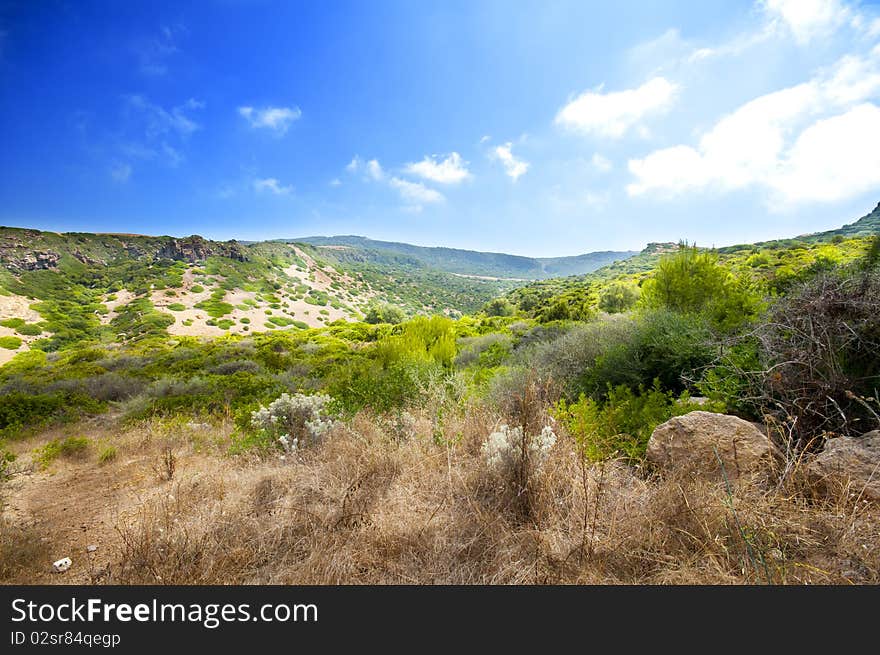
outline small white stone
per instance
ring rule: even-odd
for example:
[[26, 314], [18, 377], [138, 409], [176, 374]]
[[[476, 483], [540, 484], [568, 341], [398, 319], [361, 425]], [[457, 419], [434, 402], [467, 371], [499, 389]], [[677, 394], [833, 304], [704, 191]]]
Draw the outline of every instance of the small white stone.
[[70, 568], [72, 564], [72, 560], [68, 557], [63, 558], [58, 560], [53, 563], [53, 568], [56, 572], [61, 573], [65, 572]]

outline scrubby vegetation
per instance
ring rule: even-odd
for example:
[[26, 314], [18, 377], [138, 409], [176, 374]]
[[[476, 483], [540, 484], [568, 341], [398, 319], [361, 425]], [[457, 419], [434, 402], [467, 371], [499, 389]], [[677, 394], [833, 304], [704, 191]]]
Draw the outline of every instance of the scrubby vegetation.
[[[251, 319], [232, 320], [229, 293], [244, 289], [266, 304], [270, 330], [205, 338], [167, 334], [176, 317], [158, 308], [146, 293], [115, 306], [112, 319], [100, 321], [108, 287], [88, 287], [85, 270], [72, 264], [69, 278], [43, 271], [2, 278], [9, 291], [45, 299], [39, 309], [48, 336], [0, 367], [0, 440], [5, 472], [29, 460], [39, 469], [86, 459], [108, 471], [121, 470], [121, 451], [148, 453], [161, 485], [177, 484], [173, 503], [163, 495], [118, 530], [118, 550], [106, 582], [801, 582], [880, 581], [877, 548], [859, 552], [857, 543], [877, 543], [877, 524], [858, 499], [817, 500], [798, 465], [828, 439], [880, 428], [880, 300], [879, 239], [848, 234], [827, 240], [808, 239], [715, 251], [673, 244], [582, 278], [542, 281], [493, 298], [472, 297], [474, 314], [451, 317], [385, 301], [364, 304], [364, 320], [309, 327], [283, 311], [289, 295], [301, 297], [325, 321], [335, 296], [308, 288], [283, 291], [252, 272], [253, 264], [210, 256], [198, 274], [223, 280], [198, 306], [224, 331]], [[735, 488], [656, 474], [644, 461], [648, 439], [659, 424], [697, 409], [734, 414], [766, 425], [787, 462], [775, 480]], [[190, 268], [163, 261], [139, 278], [145, 286], [178, 288]], [[223, 462], [224, 472], [186, 479], [184, 462], [206, 454]], [[106, 435], [83, 437], [83, 418], [109, 427]], [[115, 433], [141, 435], [134, 444], [114, 440]], [[26, 561], [3, 574], [11, 579], [27, 568]], [[17, 331], [29, 324], [22, 319], [3, 326]], [[370, 268], [349, 269], [368, 281]]]

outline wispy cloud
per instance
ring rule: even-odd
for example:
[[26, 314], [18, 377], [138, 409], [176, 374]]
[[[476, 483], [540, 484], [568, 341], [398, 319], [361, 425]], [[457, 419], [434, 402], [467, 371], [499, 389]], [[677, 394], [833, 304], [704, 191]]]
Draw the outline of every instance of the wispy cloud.
[[443, 159], [439, 159], [437, 155], [427, 156], [420, 162], [408, 163], [404, 168], [407, 173], [441, 184], [458, 184], [472, 177], [468, 169], [467, 164], [457, 152], [453, 152]]
[[142, 74], [150, 76], [162, 76], [168, 73], [168, 59], [179, 51], [177, 44], [177, 39], [186, 33], [186, 27], [180, 24], [174, 25], [163, 25], [157, 34], [149, 37], [138, 39], [132, 44], [132, 50], [137, 60], [139, 69]]
[[347, 171], [352, 174], [363, 173], [366, 179], [373, 182], [380, 182], [395, 190], [406, 204], [403, 209], [412, 212], [421, 212], [425, 204], [433, 204], [445, 202], [445, 196], [437, 190], [428, 187], [423, 183], [410, 181], [395, 175], [388, 175], [376, 158], [365, 161], [356, 155], [346, 167]]
[[238, 113], [247, 120], [251, 127], [257, 129], [267, 129], [279, 135], [285, 134], [292, 123], [299, 119], [303, 115], [299, 107], [280, 107], [268, 106], [260, 109], [250, 106], [239, 106]]
[[367, 177], [375, 181], [382, 181], [385, 177], [385, 173], [381, 165], [376, 158], [366, 161], [362, 160], [359, 156], [355, 155], [351, 161], [346, 167], [346, 171], [353, 173], [364, 172]]
[[110, 174], [111, 176], [116, 182], [123, 183], [127, 182], [130, 178], [132, 171], [132, 167], [130, 164], [122, 162], [117, 162], [111, 167]]
[[591, 159], [592, 166], [599, 172], [604, 173], [611, 171], [613, 167], [612, 162], [607, 158], [599, 153], [594, 153]]
[[390, 186], [398, 190], [403, 199], [415, 204], [426, 204], [442, 202], [445, 198], [440, 192], [429, 188], [419, 182], [412, 182], [396, 177], [392, 177], [389, 181]]
[[501, 162], [506, 174], [515, 182], [528, 171], [530, 164], [527, 162], [514, 156], [512, 152], [513, 142], [508, 142], [502, 145], [497, 146], [490, 151], [490, 158]]
[[644, 118], [667, 110], [672, 104], [679, 89], [678, 85], [664, 78], [658, 76], [633, 89], [604, 93], [601, 86], [597, 89], [585, 92], [569, 102], [558, 113], [555, 120], [557, 125], [583, 134], [611, 138], [621, 138], [631, 129], [639, 125]]
[[129, 95], [127, 99], [127, 106], [130, 114], [136, 117], [144, 126], [146, 136], [151, 139], [167, 134], [172, 133], [184, 138], [202, 128], [191, 116], [191, 112], [205, 108], [205, 103], [192, 98], [180, 105], [167, 109], [151, 102], [141, 95]]
[[258, 193], [268, 192], [277, 195], [288, 195], [293, 192], [293, 186], [283, 186], [277, 178], [272, 177], [268, 178], [256, 178], [253, 183], [254, 190]]

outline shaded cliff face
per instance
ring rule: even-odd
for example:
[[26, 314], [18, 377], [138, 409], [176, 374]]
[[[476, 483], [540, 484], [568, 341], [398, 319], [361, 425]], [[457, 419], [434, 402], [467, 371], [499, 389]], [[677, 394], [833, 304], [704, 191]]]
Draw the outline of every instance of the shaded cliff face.
[[177, 239], [169, 239], [158, 248], [154, 255], [155, 259], [169, 259], [193, 263], [204, 260], [211, 256], [220, 256], [243, 262], [249, 260], [243, 248], [236, 241], [222, 242], [210, 241], [198, 236], [192, 236], [187, 238]]
[[18, 272], [56, 269], [66, 254], [87, 266], [106, 266], [109, 262], [127, 259], [142, 260], [172, 260], [193, 263], [201, 262], [213, 256], [223, 257], [242, 262], [250, 261], [246, 247], [234, 241], [222, 242], [212, 241], [197, 235], [183, 238], [165, 237], [147, 237], [132, 235], [111, 235], [70, 233], [62, 234], [25, 229], [0, 227], [0, 264], [13, 273]]

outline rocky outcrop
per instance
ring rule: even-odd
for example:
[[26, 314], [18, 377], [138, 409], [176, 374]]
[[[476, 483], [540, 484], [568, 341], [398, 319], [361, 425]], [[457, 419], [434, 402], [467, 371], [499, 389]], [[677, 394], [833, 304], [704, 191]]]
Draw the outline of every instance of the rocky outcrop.
[[665, 470], [685, 471], [706, 478], [721, 479], [725, 472], [729, 480], [734, 480], [745, 474], [767, 467], [779, 456], [779, 452], [767, 436], [751, 423], [734, 416], [701, 411], [694, 411], [682, 416], [675, 417], [657, 427], [649, 440], [646, 456], [650, 462]]
[[53, 269], [57, 267], [61, 257], [58, 253], [51, 251], [34, 251], [11, 257], [5, 261], [5, 267], [10, 270], [15, 271], [23, 271], [46, 270]]
[[105, 265], [105, 262], [93, 258], [89, 256], [77, 249], [72, 253], [75, 258], [81, 262], [88, 265]]
[[849, 492], [874, 500], [880, 500], [880, 430], [875, 430], [858, 437], [837, 437], [827, 441], [822, 452], [807, 467], [808, 474], [817, 489], [825, 493], [834, 493], [849, 485]]
[[160, 246], [155, 255], [155, 259], [170, 259], [192, 263], [203, 261], [211, 256], [221, 256], [244, 262], [249, 260], [242, 248], [236, 241], [218, 242], [211, 242], [199, 236], [196, 235], [180, 239], [170, 239]]

